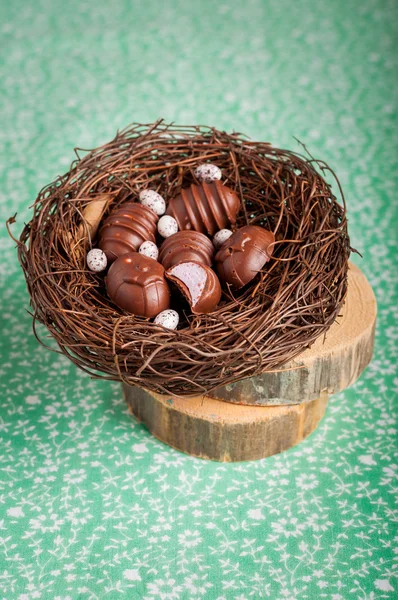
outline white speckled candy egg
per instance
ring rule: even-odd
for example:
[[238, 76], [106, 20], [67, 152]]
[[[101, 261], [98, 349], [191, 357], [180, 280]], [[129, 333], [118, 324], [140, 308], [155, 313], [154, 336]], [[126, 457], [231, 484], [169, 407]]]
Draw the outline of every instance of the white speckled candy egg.
[[157, 227], [160, 235], [165, 238], [169, 237], [174, 234], [178, 232], [178, 226], [177, 222], [173, 217], [168, 215], [164, 215], [159, 219]]
[[150, 241], [144, 241], [140, 246], [138, 251], [143, 255], [151, 258], [155, 260], [157, 260], [159, 255], [159, 250], [155, 243], [154, 243]]
[[195, 175], [197, 179], [201, 182], [210, 183], [216, 180], [220, 180], [222, 175], [220, 168], [213, 164], [203, 164], [197, 167], [195, 171]]
[[155, 191], [147, 189], [140, 192], [139, 197], [139, 202], [143, 205], [147, 207], [160, 216], [164, 214], [166, 210], [166, 203], [162, 196]]
[[168, 329], [176, 329], [178, 325], [179, 321], [179, 316], [176, 311], [171, 309], [167, 309], [158, 314], [154, 319], [154, 323], [162, 326]]
[[213, 238], [213, 242], [214, 246], [218, 249], [219, 248], [223, 245], [225, 241], [227, 241], [232, 234], [232, 231], [228, 229], [224, 229], [220, 230], [215, 234]]
[[107, 258], [104, 252], [100, 249], [93, 249], [88, 252], [86, 259], [88, 268], [94, 272], [100, 272], [105, 270], [107, 266]]

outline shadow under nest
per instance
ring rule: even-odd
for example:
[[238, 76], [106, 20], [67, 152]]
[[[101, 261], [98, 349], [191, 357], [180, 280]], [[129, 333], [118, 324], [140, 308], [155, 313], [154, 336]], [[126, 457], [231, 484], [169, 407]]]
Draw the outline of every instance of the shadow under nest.
[[[91, 375], [138, 385], [159, 393], [181, 396], [201, 395], [230, 382], [280, 368], [310, 345], [333, 324], [345, 298], [350, 249], [344, 199], [337, 179], [325, 163], [263, 143], [250, 141], [240, 134], [229, 134], [206, 127], [166, 125], [161, 121], [151, 125], [134, 125], [121, 132], [109, 143], [78, 157], [68, 172], [43, 189], [36, 200], [32, 219], [24, 228], [18, 242], [19, 256], [28, 285], [35, 322], [42, 322], [56, 340], [62, 353]], [[137, 199], [140, 191], [147, 188], [156, 190], [167, 200], [195, 181], [194, 169], [207, 160], [222, 169], [224, 183], [237, 192], [242, 202], [236, 226], [260, 225], [274, 232], [276, 237], [273, 256], [262, 272], [237, 293], [225, 287], [217, 311], [207, 315], [191, 315], [186, 303], [177, 306], [182, 318], [178, 331], [166, 330], [145, 319], [125, 313], [112, 304], [106, 296], [103, 274], [90, 273], [85, 264], [86, 253], [96, 243], [90, 237], [81, 214], [92, 199], [108, 193], [112, 199], [104, 216], [127, 199]], [[334, 176], [342, 201], [341, 206], [320, 172], [328, 171]], [[73, 242], [82, 223], [86, 233], [77, 243]]]

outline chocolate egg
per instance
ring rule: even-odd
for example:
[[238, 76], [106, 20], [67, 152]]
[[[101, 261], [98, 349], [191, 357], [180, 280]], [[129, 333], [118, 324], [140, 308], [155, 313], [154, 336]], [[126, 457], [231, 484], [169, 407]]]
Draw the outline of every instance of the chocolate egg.
[[166, 270], [177, 263], [185, 261], [196, 261], [211, 267], [214, 251], [213, 243], [204, 234], [194, 231], [185, 230], [176, 233], [165, 240], [160, 249], [159, 260]]
[[244, 226], [233, 233], [216, 254], [215, 259], [216, 270], [221, 281], [231, 284], [232, 287], [238, 289], [250, 282], [269, 260], [273, 251], [273, 245], [275, 238], [273, 233], [259, 226]]
[[151, 318], [170, 307], [170, 293], [163, 266], [155, 260], [138, 253], [127, 253], [116, 259], [110, 268], [105, 279], [106, 289], [111, 300], [120, 308], [135, 315]]
[[224, 185], [219, 180], [212, 183], [203, 183], [200, 185], [191, 184], [190, 188], [182, 189], [179, 195], [170, 199], [166, 214], [171, 215], [177, 220], [179, 230], [194, 230], [212, 235], [219, 230], [236, 223], [236, 218], [240, 205], [240, 200], [236, 193], [231, 189]]
[[205, 265], [192, 261], [187, 261], [173, 266], [166, 271], [166, 277], [176, 285], [181, 291], [188, 301], [194, 314], [205, 314], [214, 311], [220, 301], [221, 295], [221, 287], [217, 276], [211, 268]]
[[105, 221], [99, 233], [99, 247], [107, 256], [108, 264], [112, 263], [115, 259], [124, 254], [130, 252], [137, 251], [144, 241], [150, 241], [155, 242], [155, 235], [158, 216], [150, 209], [140, 204], [133, 202], [126, 202], [117, 208]]

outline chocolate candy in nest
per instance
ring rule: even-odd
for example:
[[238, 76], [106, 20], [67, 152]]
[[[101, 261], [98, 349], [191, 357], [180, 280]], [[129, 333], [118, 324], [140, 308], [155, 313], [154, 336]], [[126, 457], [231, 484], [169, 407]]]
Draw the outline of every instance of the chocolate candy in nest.
[[109, 265], [116, 259], [124, 254], [137, 251], [144, 241], [148, 241], [155, 242], [155, 235], [158, 216], [149, 208], [135, 202], [130, 201], [124, 203], [111, 213], [104, 222], [100, 230], [98, 246], [106, 255]]
[[166, 214], [173, 216], [176, 220], [180, 230], [194, 230], [211, 235], [213, 235], [218, 231], [236, 223], [236, 216], [240, 207], [240, 202], [239, 198], [235, 192], [217, 180], [212, 183], [203, 183], [199, 185], [193, 184], [188, 188], [182, 189], [180, 194], [170, 199]]
[[174, 265], [166, 271], [166, 277], [178, 287], [188, 301], [194, 314], [206, 314], [215, 310], [221, 298], [221, 288], [220, 283], [216, 274], [209, 266], [193, 261], [187, 261]]
[[116, 259], [111, 266], [105, 279], [106, 289], [111, 300], [120, 308], [135, 315], [150, 318], [169, 308], [170, 302], [170, 293], [163, 266], [155, 260], [138, 253], [132, 252], [123, 255]]
[[164, 241], [160, 249], [159, 260], [166, 270], [178, 263], [185, 261], [195, 261], [211, 267], [214, 251], [214, 247], [211, 241], [202, 233], [195, 231], [185, 230], [177, 233], [171, 236]]
[[215, 262], [216, 270], [221, 281], [231, 284], [235, 289], [239, 289], [251, 281], [262, 268], [272, 255], [275, 238], [273, 233], [261, 227], [248, 225], [241, 228], [234, 232], [232, 236], [226, 241], [217, 253], [215, 257]]

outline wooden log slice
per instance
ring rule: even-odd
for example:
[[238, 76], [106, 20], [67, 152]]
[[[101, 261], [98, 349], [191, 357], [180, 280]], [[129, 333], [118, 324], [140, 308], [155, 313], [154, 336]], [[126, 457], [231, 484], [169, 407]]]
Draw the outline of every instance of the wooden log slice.
[[354, 383], [371, 360], [373, 349], [377, 307], [373, 291], [365, 276], [358, 267], [351, 263], [348, 274], [348, 288], [347, 297], [340, 316], [327, 332], [326, 337], [322, 336], [309, 348], [296, 358], [285, 365], [283, 372], [266, 372], [260, 376], [244, 379], [212, 391], [208, 396], [229, 402], [264, 406], [308, 402], [318, 398], [321, 392], [326, 391], [330, 394], [337, 393]]
[[128, 406], [137, 419], [145, 424], [151, 433], [160, 440], [176, 449], [196, 457], [224, 462], [248, 461], [267, 457], [281, 452], [297, 444], [314, 431], [326, 410], [328, 397], [325, 392], [317, 399], [303, 404], [283, 406], [248, 406], [228, 403], [203, 396], [191, 398], [172, 398], [139, 388], [123, 384], [123, 390]]

